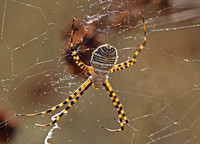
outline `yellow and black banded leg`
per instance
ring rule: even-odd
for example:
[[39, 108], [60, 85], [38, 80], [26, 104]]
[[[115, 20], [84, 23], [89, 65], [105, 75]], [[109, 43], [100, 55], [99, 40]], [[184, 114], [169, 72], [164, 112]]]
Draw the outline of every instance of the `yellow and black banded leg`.
[[143, 26], [144, 32], [144, 38], [143, 42], [140, 46], [138, 45], [135, 54], [134, 52], [134, 56], [132, 57], [133, 58], [124, 62], [114, 66], [108, 73], [112, 73], [113, 72], [122, 70], [127, 68], [131, 66], [136, 63], [136, 58], [140, 52], [144, 47], [146, 44], [147, 39], [146, 36], [146, 30], [144, 18], [144, 14], [143, 11], [141, 11], [142, 15]]
[[90, 80], [89, 79], [79, 87], [72, 95], [61, 103], [45, 111], [37, 113], [29, 114], [14, 114], [17, 116], [30, 116], [43, 115], [47, 113], [49, 113], [65, 105], [66, 104], [75, 97], [76, 97], [77, 93], [78, 94], [89, 84]]
[[119, 122], [121, 127], [120, 129], [110, 129], [106, 128], [103, 126], [101, 126], [101, 127], [110, 132], [118, 132], [124, 130], [124, 125], [123, 118], [126, 124], [127, 122], [128, 124], [128, 120], [124, 112], [122, 105], [119, 100], [116, 96], [115, 92], [113, 90], [110, 85], [108, 81], [106, 81], [103, 85], [106, 89], [109, 95], [111, 100], [112, 100], [113, 104], [117, 110], [119, 118]]
[[80, 58], [74, 48], [73, 41], [73, 35], [74, 23], [75, 19], [73, 17], [73, 20], [71, 32], [71, 39], [70, 46], [73, 57], [73, 59], [78, 66], [83, 70], [89, 72], [91, 75], [92, 73], [93, 68], [84, 64], [80, 59]]
[[85, 83], [86, 85], [83, 89], [79, 94], [79, 95], [76, 96], [71, 102], [58, 116], [55, 120], [48, 124], [42, 125], [36, 125], [38, 126], [45, 127], [50, 126], [54, 124], [60, 120], [60, 119], [63, 115], [64, 114], [74, 105], [72, 104], [75, 104], [84, 93], [92, 84], [91, 78], [89, 78]]

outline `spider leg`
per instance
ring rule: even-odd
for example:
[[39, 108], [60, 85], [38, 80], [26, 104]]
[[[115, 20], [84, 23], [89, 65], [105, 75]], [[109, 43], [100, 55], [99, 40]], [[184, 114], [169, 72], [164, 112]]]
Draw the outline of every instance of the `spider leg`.
[[66, 99], [61, 103], [45, 111], [37, 113], [29, 114], [14, 114], [17, 116], [30, 116], [43, 115], [47, 113], [49, 113], [65, 105], [66, 104], [75, 97], [78, 95], [76, 94], [79, 94], [84, 88], [85, 87], [86, 87], [89, 82], [87, 81], [81, 85], [71, 96]]
[[58, 116], [55, 120], [48, 124], [42, 125], [38, 125], [36, 126], [46, 127], [54, 124], [60, 120], [60, 119], [63, 115], [64, 114], [74, 105], [72, 104], [75, 104], [84, 93], [92, 84], [91, 78], [88, 78], [88, 79], [82, 86], [84, 85], [85, 86], [79, 94], [79, 95], [76, 96], [71, 102]]
[[137, 47], [136, 52], [135, 52], [133, 57], [132, 58], [132, 59], [126, 61], [114, 66], [113, 67], [108, 73], [112, 73], [113, 72], [122, 70], [127, 68], [131, 66], [136, 63], [136, 58], [140, 52], [144, 47], [146, 44], [147, 39], [146, 36], [146, 30], [144, 18], [144, 14], [143, 11], [141, 11], [142, 15], [143, 26], [144, 32], [144, 38], [143, 43], [139, 46], [138, 44]]
[[123, 118], [126, 124], [127, 122], [128, 124], [128, 120], [124, 112], [122, 105], [119, 100], [116, 96], [115, 92], [113, 90], [110, 85], [108, 81], [105, 81], [105, 83], [103, 85], [106, 89], [109, 95], [111, 100], [112, 100], [113, 104], [117, 110], [119, 118], [119, 122], [121, 127], [120, 129], [110, 129], [106, 128], [103, 126], [101, 126], [101, 127], [110, 132], [118, 132], [124, 130], [124, 125]]
[[73, 34], [74, 24], [75, 18], [73, 18], [73, 20], [71, 32], [71, 39], [70, 46], [72, 53], [74, 62], [83, 70], [89, 72], [91, 75], [93, 68], [84, 64], [80, 59], [80, 58], [74, 48], [73, 41]]
[[79, 93], [81, 92], [79, 91], [82, 91], [84, 87], [88, 84], [87, 81], [79, 87], [71, 96], [66, 99], [61, 103], [45, 111], [37, 113], [29, 114], [14, 114], [17, 116], [30, 116], [43, 115], [47, 113], [49, 113], [63, 106], [69, 102], [71, 100]]

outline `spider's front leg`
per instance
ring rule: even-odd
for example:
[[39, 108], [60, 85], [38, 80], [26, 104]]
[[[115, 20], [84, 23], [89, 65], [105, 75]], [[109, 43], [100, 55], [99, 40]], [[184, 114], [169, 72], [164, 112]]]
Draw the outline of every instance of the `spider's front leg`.
[[75, 19], [73, 17], [73, 20], [71, 32], [71, 36], [70, 49], [72, 53], [72, 56], [74, 61], [82, 70], [86, 71], [91, 74], [92, 74], [93, 68], [84, 64], [80, 59], [80, 58], [77, 53], [75, 49], [74, 50], [73, 39], [74, 23]]
[[124, 124], [123, 120], [124, 118], [125, 124], [128, 123], [128, 120], [124, 112], [122, 105], [119, 100], [116, 96], [115, 92], [113, 90], [110, 85], [108, 81], [106, 81], [103, 85], [106, 89], [109, 95], [111, 100], [112, 100], [113, 104], [117, 110], [119, 118], [119, 122], [121, 127], [120, 129], [112, 129], [106, 128], [103, 126], [101, 126], [101, 127], [110, 132], [118, 132], [124, 130]]
[[43, 115], [47, 113], [49, 113], [56, 110], [61, 107], [67, 104], [69, 103], [67, 102], [69, 102], [76, 97], [77, 97], [77, 96], [84, 88], [85, 87], [87, 86], [88, 82], [87, 81], [79, 87], [71, 96], [66, 99], [61, 103], [45, 111], [37, 113], [29, 114], [14, 114], [17, 116], [26, 116], [31, 117], [29, 116]]
[[38, 125], [36, 126], [46, 127], [54, 124], [59, 121], [62, 116], [74, 105], [85, 92], [92, 84], [92, 79], [90, 78], [92, 77], [88, 78], [88, 81], [87, 79], [81, 87], [81, 91], [75, 91], [73, 95], [77, 95], [75, 94], [79, 93], [70, 103], [57, 117], [55, 120], [48, 124], [42, 125]]
[[141, 11], [142, 15], [143, 26], [144, 32], [144, 38], [143, 42], [140, 46], [138, 45], [135, 54], [134, 52], [134, 56], [132, 57], [133, 58], [124, 62], [114, 66], [108, 73], [112, 73], [113, 72], [122, 70], [127, 68], [131, 66], [136, 63], [136, 58], [140, 52], [144, 47], [146, 44], [147, 39], [146, 36], [146, 30], [144, 18], [144, 14], [143, 11]]
[[[62, 116], [68, 109], [69, 111], [69, 107], [70, 109], [74, 103], [75, 104], [78, 100], [91, 85], [92, 83], [91, 77], [83, 83], [72, 95], [63, 102], [54, 107], [42, 112], [30, 114], [17, 114], [14, 116], [30, 116], [43, 115], [47, 113], [49, 113], [65, 105], [65, 104], [69, 104], [68, 105], [53, 122], [45, 125], [37, 125], [40, 126], [44, 127], [49, 126], [56, 123]], [[70, 102], [71, 99], [72, 100], [70, 104], [67, 103]]]

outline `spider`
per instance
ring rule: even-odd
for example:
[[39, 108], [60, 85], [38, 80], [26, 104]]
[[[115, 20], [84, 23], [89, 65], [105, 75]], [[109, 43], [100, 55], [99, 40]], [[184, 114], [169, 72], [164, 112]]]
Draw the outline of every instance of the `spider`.
[[101, 127], [110, 132], [116, 132], [123, 131], [124, 129], [124, 124], [128, 124], [128, 120], [123, 109], [122, 105], [116, 95], [109, 83], [108, 80], [108, 74], [114, 72], [122, 70], [127, 68], [131, 66], [136, 63], [136, 58], [137, 56], [144, 47], [146, 43], [146, 31], [144, 17], [143, 11], [141, 11], [142, 15], [143, 26], [144, 32], [144, 38], [143, 43], [139, 46], [138, 44], [137, 47], [136, 51], [134, 54], [132, 58], [122, 63], [115, 65], [116, 62], [118, 57], [117, 50], [115, 47], [108, 44], [100, 45], [92, 54], [90, 64], [91, 62], [91, 66], [88, 66], [83, 63], [80, 59], [79, 55], [78, 54], [75, 50], [73, 44], [73, 31], [75, 19], [73, 17], [73, 20], [71, 32], [71, 39], [70, 46], [74, 62], [83, 70], [88, 72], [90, 75], [88, 79], [70, 96], [61, 103], [45, 111], [37, 113], [29, 114], [16, 114], [16, 116], [30, 116], [43, 115], [47, 113], [49, 113], [67, 104], [68, 104], [66, 108], [62, 110], [62, 112], [58, 115], [56, 119], [51, 122], [51, 123], [43, 125], [39, 125], [39, 126], [44, 127], [52, 125], [59, 121], [62, 116], [75, 104], [88, 88], [92, 85], [97, 90], [102, 85], [104, 86], [111, 99], [113, 104], [117, 110], [119, 119], [120, 127], [119, 129], [110, 129], [103, 126], [101, 126]]

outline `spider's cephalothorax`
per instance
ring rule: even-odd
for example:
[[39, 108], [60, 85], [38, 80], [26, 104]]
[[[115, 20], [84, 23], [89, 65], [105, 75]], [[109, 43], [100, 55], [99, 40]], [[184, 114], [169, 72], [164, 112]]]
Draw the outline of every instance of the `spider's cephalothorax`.
[[106, 81], [107, 76], [108, 72], [112, 69], [117, 60], [117, 56], [118, 57], [116, 48], [108, 44], [106, 44], [99, 46], [92, 54], [91, 60], [91, 64], [94, 70], [94, 72], [92, 74], [92, 80], [94, 88], [97, 89]]
[[45, 111], [37, 113], [29, 114], [16, 114], [16, 116], [30, 116], [43, 115], [47, 113], [49, 113], [65, 105], [67, 105], [57, 117], [57, 118], [50, 123], [49, 124], [41, 125], [40, 126], [44, 127], [52, 125], [59, 121], [62, 116], [76, 103], [88, 88], [92, 85], [97, 89], [102, 85], [103, 85], [109, 95], [111, 100], [117, 111], [119, 119], [120, 127], [119, 129], [110, 129], [103, 126], [101, 126], [101, 127], [110, 132], [118, 132], [124, 130], [124, 124], [128, 123], [128, 120], [123, 109], [122, 105], [116, 95], [112, 88], [107, 79], [107, 75], [110, 73], [122, 70], [127, 68], [135, 64], [136, 62], [136, 58], [140, 52], [144, 47], [146, 43], [146, 31], [143, 11], [142, 13], [141, 11], [142, 15], [144, 34], [144, 40], [142, 44], [137, 46], [137, 48], [132, 58], [126, 61], [119, 64], [115, 65], [116, 62], [118, 57], [116, 48], [107, 44], [99, 46], [93, 53], [91, 59], [91, 65], [93, 66], [88, 66], [82, 62], [78, 54], [74, 48], [73, 43], [73, 30], [75, 18], [73, 21], [71, 33], [71, 40], [70, 45], [74, 62], [83, 70], [88, 72], [90, 76], [74, 93], [62, 102], [59, 104]]

